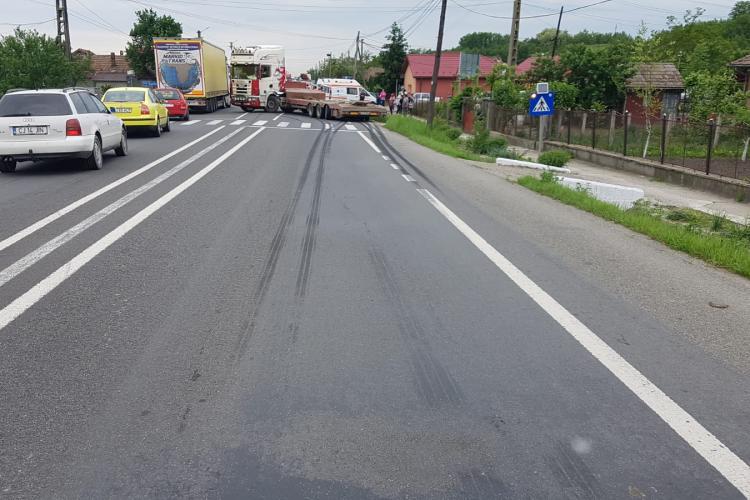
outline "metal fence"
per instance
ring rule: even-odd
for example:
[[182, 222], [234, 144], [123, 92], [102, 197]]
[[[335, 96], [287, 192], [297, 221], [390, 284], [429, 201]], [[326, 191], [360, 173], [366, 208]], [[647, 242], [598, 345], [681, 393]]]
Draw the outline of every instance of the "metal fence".
[[[605, 112], [562, 110], [547, 119], [544, 134], [545, 140], [585, 146], [637, 158], [643, 158], [728, 177], [750, 181], [750, 127], [722, 124], [718, 121], [696, 122], [686, 118], [662, 116], [636, 122], [630, 114], [624, 114], [613, 111]], [[509, 135], [532, 140], [538, 140], [540, 119], [528, 116], [527, 110], [499, 108], [490, 101], [485, 101], [480, 104], [481, 114], [486, 118], [489, 129]]]

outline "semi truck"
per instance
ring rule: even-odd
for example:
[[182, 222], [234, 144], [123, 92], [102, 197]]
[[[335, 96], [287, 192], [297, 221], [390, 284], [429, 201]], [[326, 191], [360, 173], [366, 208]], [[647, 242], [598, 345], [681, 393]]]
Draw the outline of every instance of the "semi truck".
[[154, 47], [157, 83], [158, 87], [170, 87], [180, 90], [184, 95], [190, 108], [210, 112], [229, 106], [229, 81], [227, 77], [227, 60], [224, 50], [201, 38], [158, 38], [154, 39]]
[[231, 102], [245, 111], [260, 109], [271, 112], [299, 110], [312, 116], [325, 119], [332, 118], [357, 118], [368, 119], [373, 116], [381, 116], [387, 113], [386, 107], [376, 105], [376, 98], [370, 94], [355, 79], [320, 79], [314, 87], [308, 82], [290, 82], [285, 67], [284, 49], [280, 45], [259, 45], [245, 47], [233, 47], [230, 57], [231, 92]]

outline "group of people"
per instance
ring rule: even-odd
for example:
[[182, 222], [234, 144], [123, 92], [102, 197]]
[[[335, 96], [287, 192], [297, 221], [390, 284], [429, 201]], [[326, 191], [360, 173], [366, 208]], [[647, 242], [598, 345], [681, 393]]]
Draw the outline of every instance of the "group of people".
[[387, 94], [382, 88], [378, 96], [378, 104], [382, 105], [387, 107], [391, 114], [412, 114], [415, 104], [413, 93], [402, 90], [399, 94], [393, 93]]

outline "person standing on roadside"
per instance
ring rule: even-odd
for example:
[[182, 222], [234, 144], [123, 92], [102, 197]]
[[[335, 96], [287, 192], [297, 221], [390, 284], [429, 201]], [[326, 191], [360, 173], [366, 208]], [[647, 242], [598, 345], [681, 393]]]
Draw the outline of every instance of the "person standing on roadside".
[[392, 93], [388, 95], [387, 106], [388, 104], [388, 111], [392, 114], [394, 114], [395, 110], [394, 105], [395, 107], [395, 97], [393, 93]]
[[385, 105], [386, 97], [386, 93], [384, 89], [381, 89], [379, 94], [378, 103], [380, 105]]

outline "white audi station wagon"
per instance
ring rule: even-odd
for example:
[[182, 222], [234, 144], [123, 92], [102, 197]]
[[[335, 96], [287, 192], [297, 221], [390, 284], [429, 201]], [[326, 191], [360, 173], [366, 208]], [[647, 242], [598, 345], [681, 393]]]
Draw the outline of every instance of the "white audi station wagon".
[[117, 156], [125, 156], [127, 152], [127, 131], [121, 119], [111, 113], [97, 97], [84, 88], [9, 91], [0, 100], [0, 172], [7, 173], [15, 171], [18, 162], [65, 158], [80, 158], [86, 167], [97, 170], [102, 168], [104, 152], [114, 150]]

